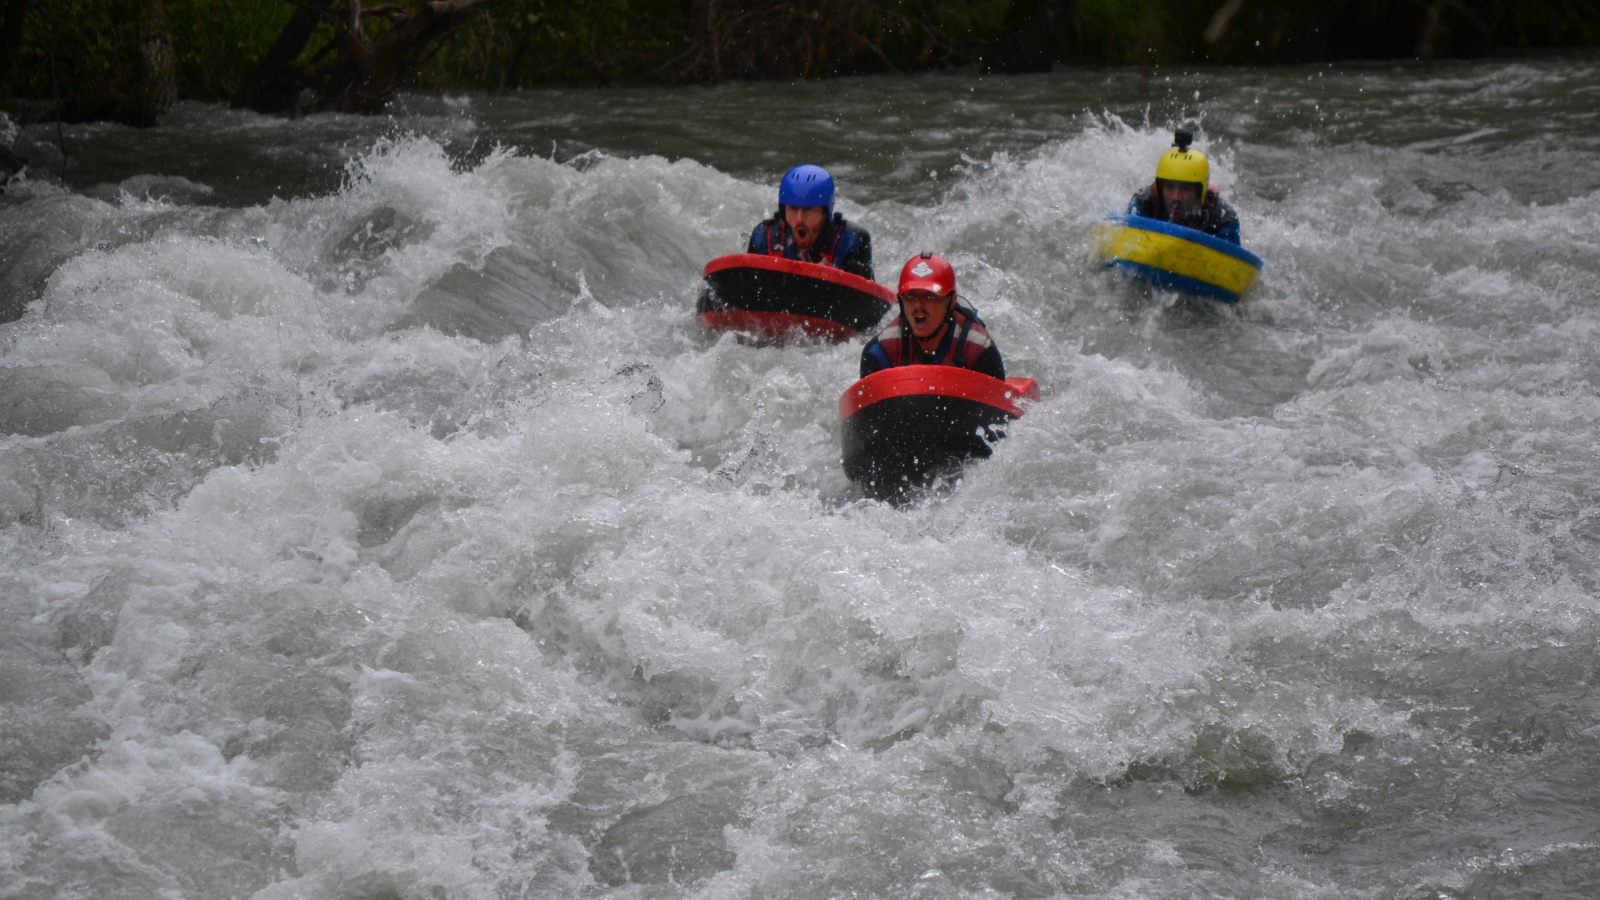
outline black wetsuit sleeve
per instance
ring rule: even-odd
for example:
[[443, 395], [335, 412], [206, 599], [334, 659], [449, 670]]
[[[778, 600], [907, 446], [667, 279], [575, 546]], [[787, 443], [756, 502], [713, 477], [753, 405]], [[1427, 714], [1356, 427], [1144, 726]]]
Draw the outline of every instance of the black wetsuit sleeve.
[[992, 343], [978, 357], [971, 366], [972, 370], [1003, 380], [1005, 376], [1002, 358], [997, 346]]
[[1208, 233], [1235, 244], [1240, 244], [1239, 222], [1236, 211], [1228, 204], [1219, 197], [1216, 201], [1215, 215], [1212, 227], [1207, 229]]
[[777, 225], [777, 219], [769, 219], [760, 223], [753, 230], [747, 243], [747, 248], [745, 252], [753, 254], [763, 254], [767, 252], [766, 244], [768, 231]]
[[839, 269], [854, 274], [869, 280], [874, 280], [874, 271], [872, 261], [871, 237], [869, 233], [863, 229], [852, 227], [851, 229], [859, 240], [858, 245], [850, 251], [841, 262]]
[[1128, 215], [1147, 217], [1155, 217], [1153, 189], [1148, 185], [1136, 191], [1130, 200], [1127, 211]]
[[878, 339], [875, 338], [864, 347], [861, 358], [860, 374], [862, 378], [888, 367], [887, 357]]

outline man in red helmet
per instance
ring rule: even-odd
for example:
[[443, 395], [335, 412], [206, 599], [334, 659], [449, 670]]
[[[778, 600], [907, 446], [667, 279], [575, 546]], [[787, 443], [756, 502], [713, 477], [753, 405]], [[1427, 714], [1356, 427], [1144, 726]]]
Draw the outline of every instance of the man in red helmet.
[[902, 269], [898, 289], [900, 315], [863, 349], [861, 364], [861, 377], [889, 367], [919, 364], [948, 365], [971, 369], [998, 379], [1005, 378], [1001, 355], [975, 311], [957, 296], [953, 268], [942, 257], [926, 252], [906, 262]]

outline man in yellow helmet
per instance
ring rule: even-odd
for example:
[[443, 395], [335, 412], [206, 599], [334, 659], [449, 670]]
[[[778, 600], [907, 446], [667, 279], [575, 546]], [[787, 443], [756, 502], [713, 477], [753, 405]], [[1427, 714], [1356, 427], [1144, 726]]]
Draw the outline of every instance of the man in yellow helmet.
[[1152, 218], [1192, 228], [1235, 244], [1240, 244], [1240, 232], [1237, 214], [1209, 183], [1209, 165], [1205, 155], [1189, 148], [1193, 138], [1189, 132], [1180, 130], [1175, 133], [1175, 145], [1160, 158], [1154, 184], [1140, 189], [1131, 199], [1127, 214]]

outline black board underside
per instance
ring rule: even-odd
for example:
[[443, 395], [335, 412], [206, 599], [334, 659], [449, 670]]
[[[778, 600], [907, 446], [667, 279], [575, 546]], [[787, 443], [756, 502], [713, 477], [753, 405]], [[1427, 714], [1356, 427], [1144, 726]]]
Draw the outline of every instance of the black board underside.
[[697, 301], [697, 313], [732, 311], [788, 314], [823, 319], [841, 324], [856, 332], [868, 331], [877, 326], [890, 306], [878, 297], [838, 283], [796, 274], [753, 268], [727, 268], [705, 275], [706, 284]]
[[909, 491], [929, 485], [938, 478], [954, 476], [969, 459], [989, 457], [992, 444], [1004, 436], [1003, 425], [1012, 418], [1008, 412], [977, 401], [945, 396], [911, 396], [886, 399], [862, 408], [842, 423], [844, 472], [870, 495], [880, 498], [902, 496]]

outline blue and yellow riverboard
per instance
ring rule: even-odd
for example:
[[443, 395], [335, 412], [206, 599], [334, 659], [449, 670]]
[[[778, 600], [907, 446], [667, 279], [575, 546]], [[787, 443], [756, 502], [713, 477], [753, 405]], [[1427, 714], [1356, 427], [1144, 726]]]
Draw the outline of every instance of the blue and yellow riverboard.
[[1263, 264], [1259, 257], [1239, 246], [1190, 228], [1140, 216], [1115, 216], [1099, 230], [1099, 252], [1108, 264], [1156, 286], [1226, 302], [1237, 302], [1242, 294], [1253, 285]]

